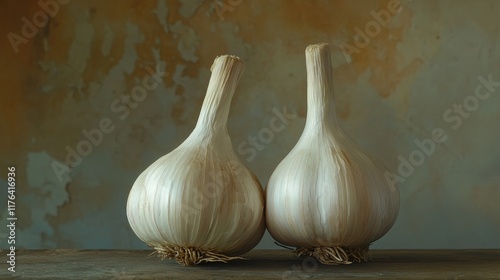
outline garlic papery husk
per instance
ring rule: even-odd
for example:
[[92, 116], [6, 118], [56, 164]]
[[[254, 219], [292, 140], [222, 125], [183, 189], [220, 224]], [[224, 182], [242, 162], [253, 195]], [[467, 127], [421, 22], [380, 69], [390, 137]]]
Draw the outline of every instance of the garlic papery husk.
[[366, 260], [369, 245], [384, 235], [393, 225], [397, 217], [399, 209], [399, 191], [385, 175], [385, 166], [375, 162], [361, 152], [351, 140], [341, 130], [334, 113], [332, 74], [330, 49], [328, 44], [307, 46], [306, 53], [307, 77], [307, 117], [304, 130], [296, 145], [277, 167], [270, 177], [266, 191], [266, 222], [268, 230], [275, 240], [285, 245], [297, 247], [297, 255], [305, 255], [314, 257], [324, 264], [347, 264]]
[[244, 69], [242, 61], [238, 57], [226, 55], [216, 58], [211, 68], [212, 74], [196, 127], [186, 140], [174, 150], [156, 161], [139, 175], [130, 192], [127, 204], [127, 216], [132, 229], [139, 238], [155, 250], [163, 258], [171, 258], [183, 265], [194, 265], [204, 262], [225, 262], [247, 252], [257, 245], [265, 232], [264, 213], [264, 197], [262, 188], [255, 175], [243, 165], [233, 150], [226, 126], [231, 100], [239, 79]]

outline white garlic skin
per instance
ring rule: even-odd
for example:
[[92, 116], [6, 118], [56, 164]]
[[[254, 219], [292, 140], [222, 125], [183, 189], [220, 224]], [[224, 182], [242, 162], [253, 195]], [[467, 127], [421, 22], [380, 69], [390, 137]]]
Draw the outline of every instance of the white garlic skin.
[[193, 247], [207, 249], [214, 249], [218, 252], [229, 255], [240, 255], [254, 248], [262, 237], [265, 228], [263, 219], [264, 199], [260, 185], [254, 176], [235, 158], [229, 159], [228, 155], [218, 155], [209, 147], [181, 147], [156, 161], [139, 176], [130, 192], [127, 208], [127, 216], [134, 233], [147, 244], [168, 244], [183, 247]]
[[[216, 59], [208, 90], [196, 128], [178, 148], [160, 158], [139, 175], [130, 192], [127, 203], [127, 216], [132, 229], [139, 238], [150, 246], [163, 246], [193, 248], [228, 255], [239, 255], [247, 252], [257, 245], [265, 232], [263, 190], [255, 175], [243, 165], [234, 152], [226, 127], [226, 121], [233, 92], [237, 82], [243, 70], [239, 59], [231, 56], [223, 56]], [[236, 79], [231, 79], [226, 68], [236, 71]]]
[[365, 155], [356, 150], [348, 150], [333, 137], [328, 131], [322, 136], [302, 137], [298, 144], [278, 166], [270, 178], [266, 191], [266, 221], [269, 232], [277, 241], [285, 245], [300, 247], [328, 247], [333, 246], [364, 247], [383, 236], [392, 226], [396, 219], [399, 207], [399, 194], [397, 189], [390, 188], [390, 184], [383, 175], [383, 169], [377, 166]]
[[285, 245], [308, 248], [341, 246], [354, 248], [367, 246], [384, 235], [393, 225], [397, 217], [399, 209], [399, 191], [385, 176], [385, 167], [375, 163], [359, 150], [352, 141], [343, 133], [334, 116], [329, 114], [334, 110], [331, 76], [330, 53], [329, 47], [324, 45], [314, 45], [306, 50], [308, 77], [308, 110], [305, 128], [298, 142], [272, 173], [266, 189], [266, 222], [268, 230], [275, 240]]

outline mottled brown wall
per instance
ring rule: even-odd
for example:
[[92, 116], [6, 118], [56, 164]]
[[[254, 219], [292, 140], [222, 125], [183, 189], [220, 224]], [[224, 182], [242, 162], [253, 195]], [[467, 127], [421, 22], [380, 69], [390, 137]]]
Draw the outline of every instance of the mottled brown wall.
[[[144, 246], [130, 230], [125, 214], [125, 204], [129, 189], [137, 175], [154, 160], [179, 145], [194, 127], [210, 75], [209, 69], [215, 57], [226, 53], [238, 55], [245, 61], [246, 68], [233, 101], [228, 126], [235, 150], [265, 185], [273, 169], [295, 144], [303, 128], [306, 111], [306, 81], [304, 50], [308, 44], [327, 42], [332, 43], [337, 110], [342, 125], [360, 146], [382, 160], [399, 176], [402, 204], [399, 219], [389, 234], [374, 245], [379, 248], [500, 247], [500, 154], [498, 122], [500, 117], [500, 89], [497, 85], [484, 86], [484, 79], [500, 80], [500, 33], [497, 22], [500, 8], [496, 1], [404, 1], [394, 4], [388, 0], [366, 1], [267, 1], [261, 0], [123, 1], [73, 0], [61, 5], [47, 23], [37, 29], [36, 35], [17, 45], [10, 42], [11, 32], [23, 37], [23, 16], [32, 22], [33, 15], [43, 11], [38, 1], [3, 1], [0, 10], [1, 53], [0, 58], [1, 170], [10, 165], [16, 165], [18, 177], [18, 241], [23, 247], [138, 248]], [[401, 170], [401, 164], [420, 150], [415, 142], [431, 138], [435, 128], [444, 131], [448, 139], [409, 171]], [[248, 137], [257, 136], [285, 106], [290, 115], [285, 130], [274, 133], [270, 142], [252, 146]], [[166, 73], [142, 101], [129, 103], [134, 88], [143, 84], [143, 78], [156, 68]], [[87, 139], [83, 132], [99, 129], [103, 122], [108, 130], [88, 154], [79, 161], [68, 151], [75, 150]], [[473, 97], [480, 84], [482, 93], [491, 93], [482, 100]], [[259, 247], [275, 248], [267, 235]], [[388, 17], [381, 24], [375, 20], [380, 11]], [[5, 186], [6, 172], [0, 173], [0, 182]], [[475, 110], [457, 111], [460, 104]], [[2, 191], [0, 205], [4, 205], [7, 195]], [[228, 8], [221, 15], [218, 5]], [[364, 42], [358, 30], [368, 35]]]

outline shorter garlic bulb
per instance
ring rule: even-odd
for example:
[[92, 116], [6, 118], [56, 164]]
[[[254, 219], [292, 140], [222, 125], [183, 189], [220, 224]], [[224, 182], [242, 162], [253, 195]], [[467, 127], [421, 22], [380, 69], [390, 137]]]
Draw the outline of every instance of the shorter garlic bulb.
[[369, 245], [384, 235], [392, 226], [397, 218], [399, 207], [399, 192], [385, 176], [384, 167], [371, 160], [356, 147], [343, 132], [337, 122], [334, 113], [332, 76], [330, 48], [327, 44], [307, 46], [306, 53], [307, 75], [307, 118], [304, 130], [296, 145], [277, 167], [271, 176], [266, 189], [266, 222], [268, 230], [275, 240], [283, 244], [296, 247], [299, 255], [308, 255], [316, 258], [323, 264], [348, 264], [352, 262], [366, 260]]
[[172, 152], [160, 158], [145, 170], [136, 180], [130, 192], [127, 203], [127, 216], [131, 227], [137, 236], [149, 246], [154, 248], [162, 258], [172, 258], [182, 265], [195, 265], [202, 262], [228, 261], [252, 249], [261, 239], [265, 231], [263, 190], [255, 175], [244, 166], [233, 151], [226, 125], [231, 100], [238, 81], [244, 69], [242, 61], [238, 57], [226, 55], [216, 58], [211, 69], [212, 73], [207, 92], [196, 127], [186, 140]]

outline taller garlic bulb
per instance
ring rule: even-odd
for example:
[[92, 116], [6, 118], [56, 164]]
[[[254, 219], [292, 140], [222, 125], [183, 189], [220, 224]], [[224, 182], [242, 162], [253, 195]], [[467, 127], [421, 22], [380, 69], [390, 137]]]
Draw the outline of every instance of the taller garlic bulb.
[[202, 262], [228, 261], [252, 249], [261, 239], [265, 231], [263, 190], [255, 175], [244, 166], [234, 153], [226, 126], [231, 100], [239, 79], [244, 70], [242, 61], [237, 56], [226, 56], [217, 57], [211, 69], [212, 73], [207, 92], [196, 127], [186, 140], [172, 152], [160, 158], [139, 175], [130, 192], [127, 204], [127, 215], [130, 225], [137, 236], [148, 245], [154, 248], [161, 257], [174, 259], [182, 265], [195, 265]]
[[366, 260], [369, 245], [384, 235], [392, 226], [397, 218], [399, 207], [399, 192], [384, 175], [384, 167], [375, 163], [359, 150], [344, 134], [337, 122], [334, 112], [331, 58], [329, 44], [307, 46], [306, 53], [307, 75], [307, 118], [304, 130], [297, 144], [278, 166], [271, 176], [266, 189], [266, 221], [269, 232], [280, 243], [296, 247], [299, 255], [308, 255], [316, 258], [324, 264], [348, 264], [352, 262]]

